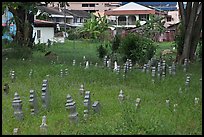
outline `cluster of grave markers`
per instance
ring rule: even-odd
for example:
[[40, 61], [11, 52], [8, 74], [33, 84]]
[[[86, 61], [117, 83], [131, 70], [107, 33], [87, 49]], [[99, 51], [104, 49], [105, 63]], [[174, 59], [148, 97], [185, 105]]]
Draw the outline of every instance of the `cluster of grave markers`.
[[[78, 114], [76, 111], [76, 104], [73, 100], [69, 94], [67, 96], [66, 108], [69, 112], [69, 118], [71, 123], [78, 123]], [[19, 96], [17, 92], [15, 92], [14, 97], [12, 104], [14, 111], [14, 115], [17, 120], [23, 120], [24, 116], [22, 110], [22, 101]], [[84, 96], [84, 117], [86, 120], [88, 116], [90, 111], [91, 106], [90, 91], [85, 91], [83, 83], [80, 87], [79, 92], [80, 90], [79, 94]], [[50, 94], [48, 90], [48, 80], [43, 80], [42, 89], [42, 105], [43, 107], [48, 109], [49, 105]], [[30, 90], [30, 110], [32, 115], [36, 114], [38, 111], [37, 101], [37, 97], [35, 92], [34, 90]], [[157, 71], [158, 77], [163, 79], [166, 75], [166, 65], [167, 67], [165, 60], [161, 61], [163, 62], [158, 62]], [[155, 81], [156, 73], [156, 67], [154, 66], [151, 67], [151, 61], [149, 61], [148, 64], [144, 64], [143, 69], [142, 71], [148, 73], [151, 68], [152, 72], [152, 79], [153, 83]], [[124, 65], [124, 77], [125, 77], [128, 70], [132, 70], [132, 63], [128, 58]], [[46, 135], [47, 131], [46, 116], [43, 116], [42, 124], [39, 126]], [[100, 110], [100, 105], [99, 101], [95, 101], [92, 106], [93, 110], [93, 111], [98, 113]], [[175, 75], [176, 73], [176, 66], [174, 62], [173, 61], [172, 66], [169, 66], [169, 75]], [[185, 86], [185, 90], [189, 90], [190, 80], [190, 76], [186, 76]], [[111, 60], [106, 57], [104, 59], [104, 65], [109, 68], [111, 67]], [[15, 71], [11, 69], [10, 74], [12, 84], [14, 82], [16, 77], [15, 75]], [[115, 60], [114, 64], [114, 68], [113, 71], [116, 71], [119, 75], [120, 67]], [[124, 92], [121, 90], [119, 95], [118, 98], [121, 103], [125, 98], [124, 93]], [[9, 88], [8, 84], [4, 84], [4, 90], [5, 94], [8, 94], [9, 90]], [[140, 103], [142, 99], [138, 98], [137, 97], [135, 105], [137, 109]], [[187, 59], [185, 59], [184, 64], [184, 73], [185, 71], [186, 73], [188, 64]], [[198, 104], [199, 98], [195, 97], [194, 101], [195, 105]], [[85, 60], [85, 69], [87, 69], [89, 65], [87, 60], [86, 62]], [[29, 76], [31, 78], [33, 74], [33, 70], [31, 69]], [[166, 103], [169, 108], [170, 101], [166, 99]], [[179, 104], [174, 104], [174, 110], [175, 112], [178, 105]], [[14, 129], [14, 135], [18, 131], [18, 127]], [[62, 78], [63, 74], [62, 68], [60, 71], [60, 75]], [[65, 69], [65, 75], [69, 74], [68, 73], [68, 69]], [[75, 66], [76, 62], [77, 61], [73, 60], [73, 66]], [[179, 88], [179, 93], [181, 94], [182, 93], [181, 88]], [[97, 62], [96, 65], [97, 67]]]

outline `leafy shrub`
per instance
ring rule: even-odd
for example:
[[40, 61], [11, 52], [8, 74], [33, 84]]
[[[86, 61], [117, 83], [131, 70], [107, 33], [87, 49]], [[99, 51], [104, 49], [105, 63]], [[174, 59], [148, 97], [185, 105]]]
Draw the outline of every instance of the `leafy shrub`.
[[104, 58], [105, 55], [107, 55], [107, 50], [103, 45], [102, 43], [97, 49], [98, 55], [98, 56], [100, 59]]
[[154, 56], [156, 50], [156, 46], [154, 45], [153, 41], [147, 38], [141, 36], [137, 34], [129, 33], [128, 35], [124, 37], [121, 41], [121, 46], [119, 47], [119, 51], [123, 58], [123, 61], [126, 61], [126, 59], [131, 59], [133, 63], [137, 63], [142, 64], [146, 62]]
[[46, 49], [47, 45], [44, 43], [39, 43], [34, 45], [34, 50], [39, 51], [44, 53], [45, 51], [46, 53]]
[[111, 51], [112, 49], [112, 53], [115, 53], [118, 49], [121, 41], [120, 40], [121, 38], [119, 34], [116, 34], [114, 37], [112, 44]]

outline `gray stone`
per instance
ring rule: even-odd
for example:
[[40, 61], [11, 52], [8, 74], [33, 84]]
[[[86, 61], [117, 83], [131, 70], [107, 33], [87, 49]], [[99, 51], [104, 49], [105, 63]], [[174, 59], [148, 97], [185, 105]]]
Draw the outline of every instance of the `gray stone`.
[[13, 135], [19, 135], [19, 128], [14, 128], [13, 131]]
[[29, 99], [30, 105], [30, 110], [32, 115], [36, 114], [38, 111], [37, 97], [36, 94], [34, 90], [30, 90], [30, 101]]
[[99, 113], [100, 111], [100, 105], [99, 101], [95, 101], [92, 106], [94, 112]]
[[185, 89], [186, 91], [189, 90], [190, 84], [190, 76], [187, 76], [186, 78], [185, 85]]
[[135, 103], [136, 109], [139, 107], [141, 100], [142, 99], [138, 98], [136, 100], [136, 105]]
[[8, 83], [5, 83], [3, 87], [3, 90], [6, 95], [9, 93], [9, 87]]
[[73, 60], [73, 66], [75, 66], [76, 62], [77, 61]]
[[143, 66], [143, 68], [142, 72], [146, 72], [147, 66], [145, 63]]
[[42, 89], [42, 93], [41, 97], [42, 101], [42, 106], [47, 109], [49, 109], [50, 95], [48, 88], [48, 80], [43, 80]]
[[42, 135], [47, 135], [48, 125], [47, 127], [46, 120], [46, 116], [43, 116], [42, 119], [42, 124], [40, 126], [40, 131]]
[[121, 89], [118, 97], [118, 98], [121, 103], [125, 98], [124, 94], [122, 90]]
[[82, 84], [80, 85], [79, 94], [84, 96], [85, 92], [84, 85]]
[[22, 99], [21, 101], [20, 97], [17, 92], [15, 92], [14, 97], [12, 104], [14, 111], [14, 115], [17, 120], [23, 120], [24, 118], [24, 116], [22, 110]]

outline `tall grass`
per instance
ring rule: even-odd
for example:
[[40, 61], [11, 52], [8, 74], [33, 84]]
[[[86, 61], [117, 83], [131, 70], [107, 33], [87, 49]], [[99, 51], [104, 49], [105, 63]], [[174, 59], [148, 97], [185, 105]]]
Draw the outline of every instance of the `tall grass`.
[[[140, 69], [135, 69], [128, 73], [126, 79], [123, 79], [122, 72], [118, 75], [113, 72], [109, 69], [101, 67], [103, 62], [97, 58], [96, 48], [100, 44], [80, 41], [68, 41], [64, 44], [54, 45], [47, 50], [54, 52], [60, 57], [57, 63], [53, 64], [44, 57], [44, 53], [38, 52], [34, 52], [31, 60], [8, 59], [2, 58], [2, 83], [9, 83], [10, 88], [8, 96], [2, 93], [2, 135], [12, 134], [14, 128], [19, 128], [20, 132], [19, 134], [28, 135], [40, 134], [40, 126], [43, 114], [47, 116], [48, 134], [81, 134], [85, 135], [90, 134], [98, 134], [102, 135], [107, 134], [145, 134], [149, 135], [156, 134], [202, 134], [202, 91], [200, 79], [202, 72], [202, 65], [198, 63], [191, 64], [187, 74], [190, 74], [191, 78], [189, 91], [184, 91], [186, 74], [182, 70], [182, 66], [177, 66], [177, 72], [176, 76], [171, 76], [167, 75], [164, 81], [156, 80], [154, 85], [151, 80], [151, 74], [142, 73]], [[92, 110], [87, 122], [83, 120], [83, 97], [79, 95], [79, 89], [82, 82], [85, 86], [85, 90], [90, 90], [92, 103], [98, 99], [101, 104], [101, 110], [99, 114], [95, 114]], [[77, 111], [79, 114], [79, 123], [76, 125], [69, 124], [68, 113], [65, 108], [66, 98], [66, 94], [70, 94], [76, 103]], [[15, 91], [19, 94], [23, 103], [24, 121], [18, 121], [14, 118], [12, 104]], [[41, 93], [42, 80], [47, 78], [48, 73], [49, 86], [49, 90], [51, 97], [50, 107], [48, 111], [42, 108]], [[29, 106], [29, 89], [34, 89], [37, 93], [37, 97], [39, 109], [39, 113], [33, 117], [30, 113]], [[83, 55], [94, 64], [99, 63], [98, 67], [92, 66], [88, 69], [79, 66], [79, 62], [83, 62]], [[14, 69], [17, 77], [15, 82], [11, 83], [9, 76], [9, 70]], [[124, 91], [125, 99], [123, 103], [118, 102], [118, 96], [121, 89]], [[68, 68], [68, 75], [63, 77], [59, 77], [60, 69]], [[141, 98], [141, 103], [139, 108], [135, 110], [135, 101], [137, 97]], [[199, 97], [200, 101], [195, 107], [194, 103], [194, 97]], [[30, 69], [33, 69], [34, 72], [31, 80], [28, 76]], [[167, 108], [165, 103], [166, 99], [170, 99], [170, 108]], [[173, 111], [173, 104], [179, 104], [176, 112]], [[72, 59], [76, 59], [76, 66], [72, 66]], [[180, 86], [183, 92], [181, 96], [178, 93]]]

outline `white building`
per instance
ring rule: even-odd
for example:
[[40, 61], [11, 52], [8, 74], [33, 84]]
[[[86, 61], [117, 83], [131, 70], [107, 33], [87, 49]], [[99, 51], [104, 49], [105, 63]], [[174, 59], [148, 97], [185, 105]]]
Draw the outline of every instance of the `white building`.
[[35, 42], [35, 44], [42, 43], [48, 43], [48, 40], [53, 41], [54, 37], [54, 31], [56, 24], [52, 22], [48, 21], [39, 20], [35, 20], [34, 23], [33, 36], [35, 36], [34, 44]]

